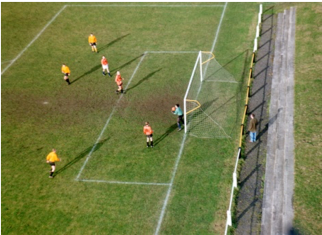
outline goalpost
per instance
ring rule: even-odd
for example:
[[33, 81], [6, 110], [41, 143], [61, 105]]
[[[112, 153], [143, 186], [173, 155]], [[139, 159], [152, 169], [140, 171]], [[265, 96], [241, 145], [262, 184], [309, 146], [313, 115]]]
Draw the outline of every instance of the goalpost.
[[223, 67], [219, 64], [212, 52], [199, 51], [192, 73], [183, 102], [184, 106], [185, 133], [201, 138], [231, 138], [232, 125], [237, 117], [236, 111], [237, 103], [236, 105], [237, 99], [236, 94], [239, 84], [231, 74]]

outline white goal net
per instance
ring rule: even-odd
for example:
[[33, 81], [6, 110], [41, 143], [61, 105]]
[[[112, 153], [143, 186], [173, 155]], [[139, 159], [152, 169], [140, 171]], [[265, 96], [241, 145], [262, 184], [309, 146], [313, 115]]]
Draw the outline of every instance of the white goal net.
[[203, 138], [231, 138], [231, 134], [236, 123], [237, 119], [237, 106], [238, 104], [236, 94], [239, 84], [235, 79], [225, 68], [220, 65], [211, 52], [204, 52], [200, 51], [197, 58], [189, 83], [184, 99], [184, 108], [185, 132], [196, 137]]

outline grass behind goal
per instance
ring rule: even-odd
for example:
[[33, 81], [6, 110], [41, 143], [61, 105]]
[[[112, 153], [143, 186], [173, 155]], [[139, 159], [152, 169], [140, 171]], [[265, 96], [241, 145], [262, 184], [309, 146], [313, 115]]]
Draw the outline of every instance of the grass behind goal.
[[[154, 51], [188, 51], [209, 50], [213, 44], [223, 7], [67, 7], [13, 65], [2, 76], [2, 166], [2, 191], [1, 226], [3, 234], [82, 234], [154, 234], [167, 191], [167, 186], [151, 185], [130, 185], [99, 183], [99, 180], [162, 183], [169, 183], [175, 162], [182, 142], [183, 132], [176, 132], [176, 118], [170, 111], [174, 103], [181, 103], [197, 55], [193, 53], [148, 53]], [[188, 137], [179, 165], [161, 229], [161, 234], [221, 234], [224, 229], [235, 147], [234, 140], [205, 140]], [[224, 65], [242, 55], [249, 48], [248, 27], [257, 9], [257, 4], [228, 4], [216, 46], [218, 59]], [[1, 20], [20, 38], [19, 43], [4, 36], [1, 47], [16, 43], [16, 48], [25, 36], [25, 46], [34, 38], [35, 34], [21, 35], [20, 28], [32, 26], [31, 32], [40, 32], [43, 26], [27, 14], [28, 24], [24, 21], [12, 21], [26, 5], [17, 2], [14, 6], [3, 4], [2, 12], [13, 12]], [[125, 78], [125, 86], [134, 74], [127, 92], [119, 102], [113, 78], [102, 77], [99, 57], [103, 55], [107, 56], [113, 76], [119, 69]], [[52, 180], [48, 178], [49, 167], [45, 162], [45, 157], [54, 146], [63, 161], [57, 164], [57, 176]], [[157, 143], [154, 149], [147, 149], [142, 131], [144, 121], [149, 121], [155, 130], [154, 139]], [[91, 53], [86, 37], [92, 32], [97, 36], [99, 54]], [[61, 63], [66, 63], [71, 69], [71, 87], [64, 82], [60, 71]], [[92, 179], [98, 182], [79, 182], [75, 180], [90, 153], [90, 158], [81, 175], [81, 179]], [[242, 77], [244, 63], [229, 71]], [[114, 113], [108, 126], [97, 143], [97, 139], [114, 108]], [[238, 41], [228, 40], [231, 30], [235, 31]], [[10, 60], [15, 59], [4, 54], [3, 59]], [[44, 18], [50, 12], [43, 9]], [[28, 9], [38, 5], [28, 4]]]

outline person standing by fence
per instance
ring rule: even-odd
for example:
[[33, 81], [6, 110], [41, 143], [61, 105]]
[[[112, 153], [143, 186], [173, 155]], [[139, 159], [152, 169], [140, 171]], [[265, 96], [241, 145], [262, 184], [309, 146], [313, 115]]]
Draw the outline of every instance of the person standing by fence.
[[256, 142], [256, 134], [258, 121], [255, 117], [255, 114], [251, 114], [250, 117], [251, 118], [249, 128], [250, 137], [250, 141], [248, 142]]

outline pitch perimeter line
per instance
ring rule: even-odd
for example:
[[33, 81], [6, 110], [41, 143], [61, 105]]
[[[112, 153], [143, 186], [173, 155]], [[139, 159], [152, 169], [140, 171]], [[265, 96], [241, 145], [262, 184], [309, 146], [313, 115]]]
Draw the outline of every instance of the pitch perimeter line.
[[[159, 218], [157, 227], [155, 232], [154, 235], [158, 235], [161, 227], [166, 209], [170, 195], [171, 193], [174, 180], [178, 166], [184, 148], [185, 142], [187, 135], [185, 132], [182, 140], [180, 149], [176, 162], [170, 184], [167, 192], [166, 197], [164, 201], [161, 213]], [[227, 4], [227, 2], [226, 1], [221, 17], [220, 22], [217, 29], [214, 41], [212, 47], [211, 52], [213, 51], [218, 38], [219, 32], [221, 25], [225, 12]], [[198, 94], [197, 97], [199, 94], [200, 90], [199, 88]]]
[[119, 4], [105, 5], [99, 4], [101, 5], [74, 5], [70, 4], [66, 6], [77, 7], [226, 7], [223, 5], [133, 5], [123, 5]]
[[144, 185], [161, 186], [168, 186], [171, 184], [167, 183], [157, 183], [141, 182], [135, 182], [119, 181], [112, 181], [98, 180], [82, 179], [81, 179], [77, 181], [86, 182], [94, 182], [101, 183], [114, 184], [118, 184], [135, 185]]
[[45, 26], [36, 36], [24, 49], [20, 52], [16, 58], [12, 60], [8, 66], [1, 72], [1, 76], [10, 66], [11, 68], [11, 65], [15, 63], [22, 55], [39, 37], [47, 28], [60, 14], [67, 6], [68, 5], [64, 5], [61, 10], [57, 13], [56, 14]]
[[[123, 94], [121, 94], [121, 95], [117, 101], [110, 114], [110, 115], [107, 120], [100, 134], [91, 150], [86, 159], [75, 180], [79, 180], [79, 178], [86, 165], [90, 158], [91, 158], [92, 154], [96, 148], [96, 147], [105, 131], [115, 111], [118, 104], [123, 96]], [[143, 60], [146, 54], [144, 53], [140, 61], [132, 74], [131, 78], [129, 80], [125, 88], [125, 92], [131, 82], [134, 76]]]

